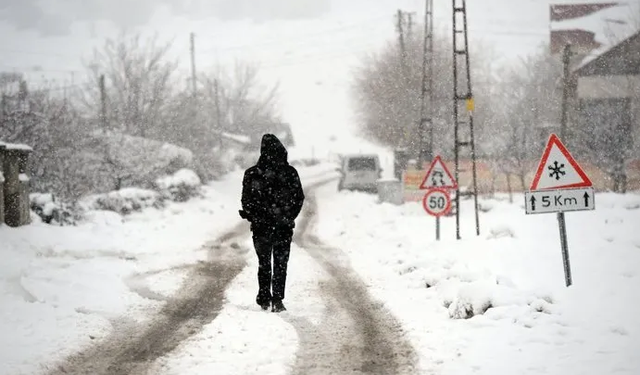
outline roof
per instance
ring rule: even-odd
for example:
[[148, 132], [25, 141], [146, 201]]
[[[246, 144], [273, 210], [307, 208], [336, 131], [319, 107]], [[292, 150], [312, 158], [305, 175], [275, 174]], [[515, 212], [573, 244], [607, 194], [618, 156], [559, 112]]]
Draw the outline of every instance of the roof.
[[248, 136], [239, 134], [235, 134], [224, 132], [222, 132], [221, 135], [223, 137], [242, 144], [247, 144], [251, 143], [251, 138]]
[[627, 39], [636, 33], [638, 29], [634, 23], [634, 15], [639, 10], [634, 8], [639, 5], [626, 2], [611, 2], [607, 3], [600, 3], [555, 5], [551, 6], [558, 8], [563, 12], [556, 18], [552, 10], [551, 21], [552, 40], [556, 37], [556, 43], [563, 41], [575, 44], [576, 48], [586, 54], [582, 61], [577, 62], [579, 67], [583, 66], [611, 49], [622, 41]]
[[584, 61], [575, 68], [574, 73], [580, 76], [605, 75], [640, 75], [640, 30], [635, 33], [621, 42], [600, 51], [594, 51], [594, 54], [587, 56]]
[[23, 144], [12, 144], [8, 143], [0, 142], [0, 147], [6, 147], [7, 152], [8, 151], [15, 150], [21, 151], [32, 152], [33, 148], [27, 145]]

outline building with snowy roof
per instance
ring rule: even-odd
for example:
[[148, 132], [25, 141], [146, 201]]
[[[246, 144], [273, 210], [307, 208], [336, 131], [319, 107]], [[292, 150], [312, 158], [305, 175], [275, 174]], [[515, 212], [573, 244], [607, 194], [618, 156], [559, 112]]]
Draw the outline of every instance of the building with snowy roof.
[[633, 169], [640, 152], [640, 4], [617, 2], [602, 3], [550, 5], [551, 32], [550, 43], [551, 52], [559, 56], [566, 45], [570, 45], [570, 107], [569, 118], [575, 143], [604, 171], [610, 176], [613, 190], [625, 190], [640, 185], [640, 172]]

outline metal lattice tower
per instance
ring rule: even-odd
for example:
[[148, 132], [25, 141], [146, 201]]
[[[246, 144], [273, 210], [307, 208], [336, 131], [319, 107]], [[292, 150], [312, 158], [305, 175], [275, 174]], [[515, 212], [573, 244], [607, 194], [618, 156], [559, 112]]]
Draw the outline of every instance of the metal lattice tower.
[[461, 171], [459, 166], [461, 149], [469, 147], [472, 164], [472, 185], [469, 191], [461, 192], [459, 186], [456, 191], [455, 198], [456, 232], [456, 238], [460, 240], [460, 196], [473, 196], [475, 213], [476, 234], [480, 235], [478, 205], [477, 174], [473, 118], [474, 102], [472, 92], [469, 53], [466, 0], [452, 0], [453, 6], [453, 77], [454, 127], [455, 179], [460, 187], [459, 175]]
[[[421, 95], [420, 120], [418, 129], [419, 135], [419, 147], [418, 164], [421, 169], [426, 159], [430, 161], [433, 159], [433, 0], [426, 0], [424, 27], [423, 56], [422, 72]], [[428, 133], [428, 143], [425, 142], [425, 129]]]

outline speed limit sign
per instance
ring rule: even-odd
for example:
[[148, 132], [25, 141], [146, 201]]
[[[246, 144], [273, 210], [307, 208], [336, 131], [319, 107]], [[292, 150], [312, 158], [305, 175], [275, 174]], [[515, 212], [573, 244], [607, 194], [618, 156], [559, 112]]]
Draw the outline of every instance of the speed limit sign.
[[436, 189], [431, 189], [424, 195], [423, 200], [423, 206], [426, 212], [431, 215], [437, 217], [443, 216], [447, 214], [451, 209], [451, 199], [449, 194], [447, 190], [438, 188], [434, 188]]

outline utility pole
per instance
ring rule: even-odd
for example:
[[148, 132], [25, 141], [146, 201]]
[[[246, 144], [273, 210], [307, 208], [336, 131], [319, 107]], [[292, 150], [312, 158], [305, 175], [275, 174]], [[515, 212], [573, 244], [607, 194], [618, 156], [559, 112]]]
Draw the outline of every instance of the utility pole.
[[219, 97], [219, 83], [217, 77], [214, 81], [214, 102], [216, 113], [216, 122], [218, 129], [222, 129], [221, 118], [220, 104]]
[[[422, 73], [420, 120], [418, 129], [419, 135], [419, 143], [418, 166], [422, 170], [426, 160], [433, 161], [433, 0], [426, 0], [425, 5], [424, 31], [423, 50]], [[436, 240], [440, 240], [440, 217], [436, 217]], [[429, 141], [428, 145], [425, 150], [425, 128], [427, 128]]]
[[195, 62], [195, 34], [192, 32], [190, 35], [190, 48], [191, 66], [192, 80], [191, 78], [192, 84], [193, 96], [196, 97], [197, 93], [196, 71]]
[[407, 14], [406, 12], [407, 20], [407, 30], [406, 34], [407, 36], [407, 40], [411, 41], [413, 36], [413, 28], [414, 24], [413, 19], [414, 13], [412, 12], [408, 12]]
[[[460, 195], [472, 196], [474, 200], [476, 235], [480, 235], [478, 200], [477, 174], [473, 112], [475, 108], [471, 82], [469, 50], [466, 0], [452, 0], [453, 10], [453, 99], [454, 121], [454, 161], [455, 165], [454, 178], [460, 187], [460, 153], [462, 147], [469, 147], [472, 166], [472, 190], [461, 193], [459, 186], [456, 190], [455, 196], [456, 232], [456, 238], [461, 240], [460, 231]], [[461, 133], [461, 127], [466, 127], [469, 132], [465, 137]], [[463, 70], [462, 75], [458, 70]]]
[[565, 141], [566, 131], [567, 133], [568, 111], [569, 83], [570, 77], [570, 68], [571, 48], [569, 44], [566, 44], [563, 49], [563, 87], [561, 107], [561, 121], [560, 138]]
[[[220, 103], [220, 93], [219, 82], [217, 78], [214, 81], [214, 102], [216, 114], [216, 128], [217, 126], [216, 132], [222, 132], [222, 123]], [[222, 137], [218, 134], [218, 146], [222, 149]]]
[[106, 99], [105, 76], [103, 73], [99, 78], [99, 82], [100, 98], [101, 105], [100, 116], [99, 115], [101, 125], [104, 133], [106, 133], [107, 129], [107, 118]]
[[[568, 114], [569, 83], [571, 50], [570, 44], [566, 44], [563, 49], [563, 87], [561, 107], [561, 123], [560, 136], [561, 140], [565, 140], [567, 130]], [[557, 217], [559, 228], [562, 254], [565, 267], [565, 278], [567, 287], [572, 284], [569, 262], [569, 258], [566, 229], [566, 222], [564, 212], [558, 212]]]
[[399, 45], [401, 56], [401, 65], [404, 73], [406, 68], [406, 61], [407, 55], [405, 41], [404, 18], [405, 13], [399, 9], [397, 11], [397, 16], [396, 31], [398, 32], [399, 40]]
[[[432, 161], [433, 157], [433, 55], [433, 0], [426, 0], [424, 27], [423, 54], [422, 71], [420, 121], [419, 122], [418, 133], [419, 144], [418, 165], [421, 169], [426, 160]], [[425, 145], [425, 130], [428, 131], [428, 145]]]

